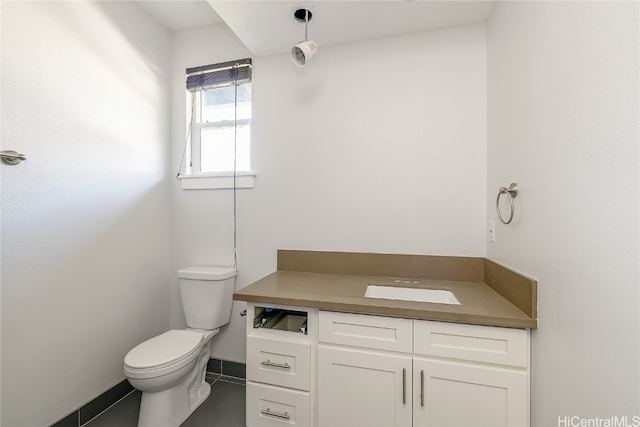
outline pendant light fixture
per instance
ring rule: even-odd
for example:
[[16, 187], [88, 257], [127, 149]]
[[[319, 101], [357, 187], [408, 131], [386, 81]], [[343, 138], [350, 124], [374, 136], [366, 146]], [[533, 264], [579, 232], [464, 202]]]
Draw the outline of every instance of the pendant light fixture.
[[297, 21], [305, 23], [305, 36], [304, 41], [297, 44], [291, 48], [290, 55], [294, 64], [299, 67], [303, 67], [315, 54], [317, 50], [317, 46], [316, 41], [308, 40], [307, 31], [308, 23], [312, 18], [312, 13], [307, 9], [297, 9], [294, 13], [294, 17]]

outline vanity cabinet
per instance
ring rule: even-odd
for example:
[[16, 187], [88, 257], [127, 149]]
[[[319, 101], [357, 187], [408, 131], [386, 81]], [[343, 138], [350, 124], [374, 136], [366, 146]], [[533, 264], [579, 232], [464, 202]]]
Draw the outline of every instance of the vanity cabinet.
[[346, 426], [353, 427], [430, 426], [527, 426], [529, 422], [529, 331], [525, 329], [505, 328], [336, 312], [297, 307], [273, 307], [267, 314], [266, 307], [248, 303], [247, 330], [247, 426]]
[[313, 398], [314, 382], [315, 350], [316, 310], [312, 309], [248, 304], [247, 313], [247, 344], [246, 422], [248, 427], [267, 426], [310, 426], [314, 424]]
[[320, 426], [527, 426], [529, 421], [528, 331], [520, 329], [512, 329], [320, 311], [319, 320], [317, 420]]

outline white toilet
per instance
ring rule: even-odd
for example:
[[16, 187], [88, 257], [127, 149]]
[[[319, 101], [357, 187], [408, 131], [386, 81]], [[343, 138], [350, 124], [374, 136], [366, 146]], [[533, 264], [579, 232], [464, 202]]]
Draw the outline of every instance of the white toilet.
[[209, 396], [211, 389], [205, 378], [207, 363], [210, 358], [212, 337], [218, 333], [220, 328], [230, 321], [234, 280], [236, 273], [234, 268], [226, 267], [208, 267], [203, 266], [185, 268], [178, 271], [182, 302], [188, 328], [184, 330], [172, 330], [150, 339], [133, 348], [124, 358], [124, 372], [131, 385], [142, 392], [138, 423], [138, 427], [177, 427], [188, 418], [199, 405]]

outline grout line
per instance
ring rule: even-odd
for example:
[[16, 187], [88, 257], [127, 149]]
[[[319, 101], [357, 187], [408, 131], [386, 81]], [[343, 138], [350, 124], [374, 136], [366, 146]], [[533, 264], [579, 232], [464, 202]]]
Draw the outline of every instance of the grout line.
[[80, 424], [80, 409], [78, 409], [78, 426], [81, 427], [85, 426], [100, 416], [130, 395], [136, 391], [135, 387], [134, 389], [105, 409], [95, 416], [90, 419], [84, 424]]
[[218, 380], [219, 381], [236, 384], [241, 385], [246, 385], [246, 381], [244, 378], [229, 376], [222, 375]]

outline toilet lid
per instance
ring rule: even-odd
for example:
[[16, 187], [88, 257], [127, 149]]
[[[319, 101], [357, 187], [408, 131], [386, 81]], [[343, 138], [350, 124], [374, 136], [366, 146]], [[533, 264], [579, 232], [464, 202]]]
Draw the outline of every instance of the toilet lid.
[[169, 364], [186, 357], [198, 349], [199, 345], [203, 339], [203, 334], [192, 330], [170, 330], [170, 331], [150, 339], [138, 345], [127, 354], [124, 361], [126, 366], [137, 369], [147, 369]]

